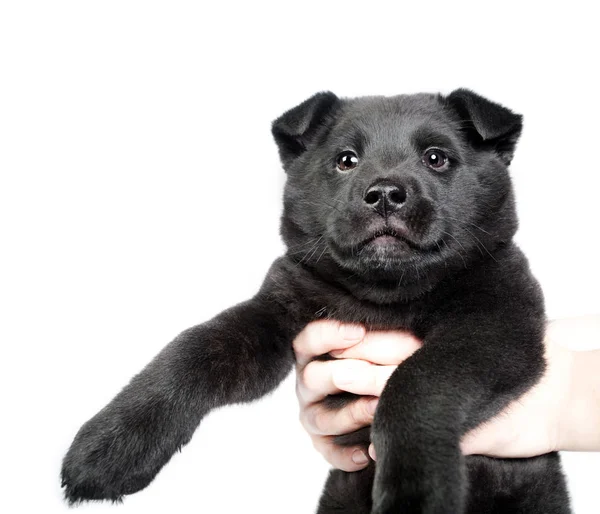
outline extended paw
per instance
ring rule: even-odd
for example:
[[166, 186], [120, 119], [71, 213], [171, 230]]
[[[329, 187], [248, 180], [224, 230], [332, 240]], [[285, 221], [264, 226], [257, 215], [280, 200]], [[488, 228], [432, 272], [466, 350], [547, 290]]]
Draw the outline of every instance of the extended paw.
[[118, 501], [125, 495], [139, 491], [148, 485], [171, 455], [162, 448], [158, 439], [160, 430], [152, 421], [142, 416], [131, 414], [120, 414], [108, 408], [100, 412], [80, 429], [64, 459], [61, 475], [66, 500], [72, 504], [87, 500], [105, 500]]

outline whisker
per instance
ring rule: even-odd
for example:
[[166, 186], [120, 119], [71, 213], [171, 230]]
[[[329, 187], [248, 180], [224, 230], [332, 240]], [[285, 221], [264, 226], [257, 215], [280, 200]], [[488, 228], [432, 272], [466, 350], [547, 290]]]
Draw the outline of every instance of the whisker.
[[298, 265], [299, 265], [306, 260], [309, 260], [316, 252], [318, 248], [319, 242], [323, 239], [324, 235], [321, 235], [318, 239], [316, 243], [309, 249], [298, 263]]
[[317, 259], [315, 263], [316, 264], [318, 263], [321, 258], [325, 253], [327, 249], [327, 245], [325, 244], [323, 249], [321, 253]]
[[[304, 242], [297, 245], [292, 246], [288, 248], [288, 252], [292, 254], [295, 254], [303, 252], [305, 250], [298, 250], [297, 249], [305, 247], [311, 244], [315, 244], [318, 240], [322, 238], [324, 236], [319, 236], [321, 237], [316, 237]], [[289, 250], [297, 250], [293, 252], [289, 252]]]
[[498, 262], [496, 258], [494, 257], [483, 243], [470, 231], [465, 227], [463, 227], [479, 244], [477, 246], [481, 245], [481, 246], [495, 262]]
[[[456, 241], [459, 246], [465, 251], [465, 254], [469, 254], [468, 253], [464, 247], [460, 242], [458, 239], [448, 232], [442, 230], [443, 233], [449, 236]], [[461, 252], [459, 251], [458, 253], [459, 255], [463, 261], [464, 267], [467, 268], [467, 265], [465, 260]], [[449, 247], [447, 243], [445, 244]]]
[[[464, 226], [464, 223], [474, 227], [488, 235], [492, 235], [491, 234], [477, 225], [471, 222], [466, 221], [466, 222], [457, 218], [449, 216], [444, 217], [455, 221]], [[437, 218], [440, 219], [442, 218]]]

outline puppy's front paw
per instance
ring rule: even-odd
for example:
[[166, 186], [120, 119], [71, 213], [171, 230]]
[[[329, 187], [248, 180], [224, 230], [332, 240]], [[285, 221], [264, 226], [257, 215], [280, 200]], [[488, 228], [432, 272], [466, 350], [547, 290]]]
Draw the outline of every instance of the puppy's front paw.
[[420, 485], [408, 479], [401, 487], [393, 486], [382, 487], [376, 483], [373, 492], [373, 506], [371, 514], [458, 514], [464, 512], [463, 503], [455, 491], [442, 490], [426, 491], [420, 489]]
[[95, 416], [80, 429], [64, 459], [61, 475], [66, 500], [71, 504], [87, 500], [107, 500], [118, 501], [125, 495], [139, 491], [149, 484], [170, 456], [159, 443], [160, 429], [155, 420], [139, 414], [118, 413], [109, 406]]
[[404, 440], [395, 436], [402, 431], [394, 430], [386, 432], [374, 430], [373, 437], [377, 455], [377, 463], [372, 492], [373, 502], [372, 514], [394, 514], [400, 512], [404, 514], [460, 514], [464, 512], [465, 500], [465, 478], [459, 449], [450, 443], [436, 446], [434, 439], [426, 440], [413, 439], [409, 444], [403, 444]]

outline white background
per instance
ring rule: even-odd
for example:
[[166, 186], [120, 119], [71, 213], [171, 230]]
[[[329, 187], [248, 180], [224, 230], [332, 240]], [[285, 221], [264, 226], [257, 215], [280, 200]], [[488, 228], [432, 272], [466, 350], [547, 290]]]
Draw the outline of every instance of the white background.
[[[521, 223], [518, 238], [544, 288], [550, 317], [600, 312], [598, 258], [600, 119], [597, 18], [586, 3], [421, 3], [281, 2], [271, 5], [254, 2], [30, 2], [3, 2], [0, 8], [1, 332], [1, 511], [8, 513], [67, 512], [58, 483], [60, 460], [80, 425], [98, 410], [177, 333], [254, 294], [271, 261], [284, 250], [277, 234], [284, 177], [270, 133], [270, 121], [316, 91], [329, 89], [342, 96], [440, 91], [467, 86], [525, 115], [525, 129], [513, 166]], [[274, 395], [253, 405], [223, 409], [210, 415], [181, 454], [176, 455], [150, 487], [116, 507], [106, 503], [80, 507], [81, 512], [113, 513], [192, 512], [309, 513], [314, 508], [328, 468], [299, 427], [292, 376]], [[599, 455], [564, 455], [576, 514], [599, 513]]]

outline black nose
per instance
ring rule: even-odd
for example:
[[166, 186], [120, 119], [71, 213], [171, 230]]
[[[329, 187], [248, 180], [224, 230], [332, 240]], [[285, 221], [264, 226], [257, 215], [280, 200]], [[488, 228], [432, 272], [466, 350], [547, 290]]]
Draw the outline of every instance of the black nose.
[[401, 208], [406, 201], [407, 197], [406, 189], [401, 185], [388, 182], [380, 182], [367, 189], [364, 198], [364, 202], [382, 216], [385, 217]]

